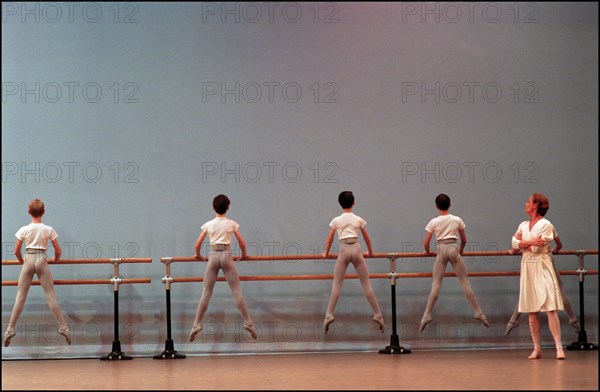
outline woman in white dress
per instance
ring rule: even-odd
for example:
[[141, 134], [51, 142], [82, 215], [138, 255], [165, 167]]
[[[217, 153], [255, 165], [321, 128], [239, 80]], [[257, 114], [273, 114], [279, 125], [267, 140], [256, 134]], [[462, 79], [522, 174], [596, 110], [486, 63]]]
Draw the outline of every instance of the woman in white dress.
[[529, 323], [534, 349], [528, 359], [541, 359], [541, 347], [540, 324], [538, 313], [542, 311], [547, 313], [549, 326], [556, 346], [556, 359], [565, 359], [561, 338], [560, 322], [556, 311], [564, 309], [563, 302], [560, 293], [559, 286], [548, 250], [553, 238], [553, 225], [544, 217], [549, 208], [549, 201], [543, 194], [533, 193], [525, 204], [525, 213], [530, 216], [530, 220], [521, 223], [512, 238], [512, 248], [516, 250], [523, 249], [523, 254], [521, 264], [519, 305], [519, 312], [529, 314]]

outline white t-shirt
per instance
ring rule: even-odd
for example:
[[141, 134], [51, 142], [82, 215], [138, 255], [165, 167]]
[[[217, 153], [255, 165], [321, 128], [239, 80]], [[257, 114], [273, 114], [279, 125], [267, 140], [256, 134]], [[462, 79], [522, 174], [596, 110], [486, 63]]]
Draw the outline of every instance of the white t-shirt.
[[460, 235], [458, 231], [466, 227], [463, 221], [460, 217], [450, 214], [446, 215], [441, 215], [433, 219], [426, 225], [425, 230], [432, 233], [436, 236], [437, 241], [443, 240], [454, 239], [458, 239]]
[[17, 239], [23, 241], [26, 245], [26, 249], [38, 249], [47, 250], [48, 242], [55, 240], [58, 236], [56, 232], [53, 228], [42, 223], [31, 223], [28, 225], [20, 228], [15, 235]]
[[237, 222], [225, 217], [217, 217], [212, 220], [205, 223], [201, 228], [201, 230], [207, 233], [211, 244], [231, 244], [231, 234], [239, 229], [239, 225]]
[[335, 218], [330, 222], [329, 226], [337, 231], [338, 237], [339, 239], [354, 238], [358, 238], [358, 230], [364, 228], [366, 225], [366, 221], [353, 213], [350, 212], [346, 213], [346, 212], [341, 215]]

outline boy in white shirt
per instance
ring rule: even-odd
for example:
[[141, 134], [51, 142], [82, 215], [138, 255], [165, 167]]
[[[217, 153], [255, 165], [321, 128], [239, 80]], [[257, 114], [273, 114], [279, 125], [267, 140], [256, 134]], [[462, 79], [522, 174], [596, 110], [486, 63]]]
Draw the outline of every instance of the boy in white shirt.
[[[339, 235], [340, 248], [334, 271], [333, 284], [324, 322], [324, 330], [327, 335], [331, 323], [335, 320], [333, 313], [340, 296], [345, 274], [349, 264], [353, 264], [358, 275], [364, 293], [374, 312], [372, 320], [378, 324], [381, 332], [384, 332], [384, 322], [383, 317], [370, 283], [368, 268], [363, 256], [372, 256], [373, 254], [370, 238], [365, 228], [366, 221], [352, 212], [354, 197], [351, 191], [345, 191], [339, 194], [338, 200], [344, 212], [330, 222], [330, 231], [326, 241], [323, 257], [327, 259], [336, 231]], [[357, 238], [360, 229], [368, 249], [368, 253], [363, 254]]]
[[[69, 330], [62, 315], [55, 293], [52, 274], [48, 266], [49, 262], [57, 262], [60, 258], [62, 251], [57, 240], [58, 235], [53, 228], [42, 223], [42, 217], [45, 212], [44, 203], [39, 199], [34, 199], [29, 203], [28, 212], [32, 217], [32, 223], [19, 229], [15, 235], [17, 239], [15, 246], [14, 254], [23, 266], [18, 281], [18, 290], [15, 302], [5, 334], [4, 343], [5, 347], [9, 346], [11, 338], [15, 336], [15, 326], [23, 309], [34, 274], [36, 274], [44, 291], [48, 305], [59, 325], [58, 332], [63, 335], [67, 343], [71, 345], [71, 338]], [[46, 254], [47, 246], [50, 240], [54, 248], [54, 258], [48, 259]], [[24, 242], [26, 246], [26, 253], [24, 257], [21, 253], [21, 247]]]
[[[462, 254], [467, 241], [465, 231], [465, 225], [462, 219], [449, 213], [450, 199], [446, 194], [440, 194], [435, 198], [435, 203], [440, 215], [429, 222], [425, 228], [427, 232], [423, 245], [426, 254], [430, 254], [430, 244], [431, 238], [435, 234], [437, 241], [437, 253], [433, 270], [433, 280], [431, 292], [429, 296], [426, 308], [421, 320], [419, 331], [422, 332], [427, 324], [432, 321], [432, 310], [439, 296], [442, 282], [448, 261], [449, 261], [456, 273], [465, 295], [475, 312], [475, 318], [489, 328], [488, 321], [478, 303], [469, 281], [465, 264], [462, 258]], [[460, 249], [456, 242], [459, 236], [461, 240]]]
[[257, 339], [257, 330], [251, 318], [241, 289], [239, 277], [230, 248], [231, 236], [232, 232], [236, 237], [242, 253], [238, 261], [246, 258], [246, 244], [240, 232], [238, 223], [225, 216], [231, 202], [226, 195], [220, 194], [213, 199], [213, 207], [217, 216], [212, 220], [205, 223], [201, 228], [201, 232], [195, 244], [195, 254], [198, 259], [202, 259], [200, 251], [202, 243], [208, 234], [211, 248], [208, 258], [208, 263], [205, 269], [202, 294], [198, 306], [193, 327], [188, 338], [191, 343], [202, 329], [201, 323], [210, 301], [219, 270], [222, 269], [234, 299], [235, 304], [244, 319], [244, 329], [248, 331], [253, 339]]

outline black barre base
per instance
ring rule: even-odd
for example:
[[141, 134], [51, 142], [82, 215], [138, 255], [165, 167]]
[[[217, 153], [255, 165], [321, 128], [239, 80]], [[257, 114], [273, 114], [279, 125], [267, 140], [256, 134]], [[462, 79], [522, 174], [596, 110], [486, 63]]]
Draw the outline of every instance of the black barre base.
[[160, 354], [153, 356], [153, 359], [183, 359], [187, 356], [183, 354], [179, 354], [175, 349], [174, 351], [174, 343], [172, 339], [167, 339], [165, 342], [165, 350]]
[[566, 349], [569, 350], [586, 351], [593, 350], [599, 350], [598, 346], [594, 344], [587, 341], [587, 332], [585, 331], [580, 331], [578, 335], [578, 341], [576, 342], [572, 342], [570, 345], [566, 346]]
[[399, 343], [399, 339], [398, 335], [391, 335], [390, 341], [390, 345], [385, 347], [384, 349], [378, 351], [379, 354], [410, 354], [411, 350], [400, 346]]
[[134, 358], [132, 357], [124, 354], [121, 350], [120, 341], [113, 341], [112, 348], [112, 352], [106, 356], [105, 357], [101, 357], [100, 360], [131, 360]]

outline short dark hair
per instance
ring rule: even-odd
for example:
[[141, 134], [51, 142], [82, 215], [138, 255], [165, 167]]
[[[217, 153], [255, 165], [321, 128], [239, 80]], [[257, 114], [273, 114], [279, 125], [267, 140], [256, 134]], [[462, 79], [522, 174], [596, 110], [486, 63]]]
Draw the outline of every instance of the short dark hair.
[[536, 204], [537, 212], [539, 215], [543, 217], [547, 212], [549, 208], [549, 201], [547, 197], [543, 194], [539, 193], [533, 193], [532, 196], [532, 201]]
[[36, 198], [29, 203], [28, 207], [28, 211], [31, 216], [35, 218], [42, 216], [45, 212], [45, 208], [44, 204], [41, 200]]
[[346, 209], [351, 208], [354, 204], [355, 199], [354, 198], [353, 193], [350, 191], [344, 191], [340, 193], [338, 197], [338, 201], [342, 208]]
[[218, 194], [213, 200], [213, 207], [215, 211], [219, 214], [225, 214], [229, 208], [230, 202], [229, 198], [226, 195], [222, 194]]
[[445, 211], [449, 209], [451, 204], [451, 202], [449, 196], [445, 194], [440, 194], [435, 198], [435, 202], [436, 206], [439, 210]]

